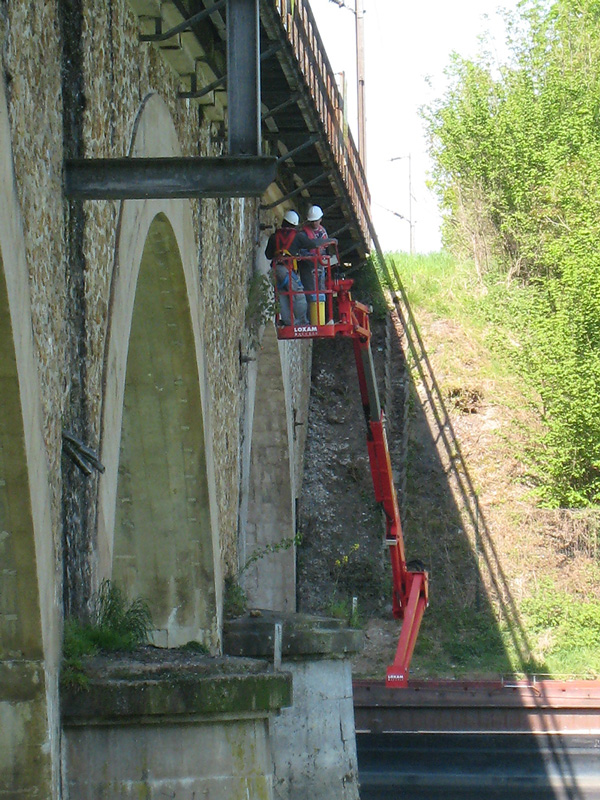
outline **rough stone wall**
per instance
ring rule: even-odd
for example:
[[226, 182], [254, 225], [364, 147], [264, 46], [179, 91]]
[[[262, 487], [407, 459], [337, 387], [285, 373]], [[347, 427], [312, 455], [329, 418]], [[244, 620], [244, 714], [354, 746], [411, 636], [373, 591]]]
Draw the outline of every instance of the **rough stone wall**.
[[[239, 421], [242, 410], [240, 351], [239, 345], [243, 332], [249, 278], [253, 269], [254, 256], [256, 215], [252, 202], [233, 199], [204, 201], [202, 212], [202, 243], [201, 262], [203, 285], [205, 355], [213, 391], [213, 422], [215, 457], [220, 466], [216, 474], [217, 499], [219, 506], [223, 555], [227, 572], [237, 572], [236, 549], [239, 488]], [[252, 227], [250, 236], [247, 225]]]
[[29, 274], [34, 338], [39, 369], [43, 415], [43, 430], [52, 482], [52, 519], [56, 551], [60, 553], [61, 443], [61, 420], [68, 391], [68, 377], [65, 372], [65, 346], [64, 327], [66, 296], [65, 269], [65, 209], [62, 191], [62, 136], [59, 23], [56, 4], [17, 2], [4, 5], [5, 38], [2, 50], [3, 62], [8, 88], [8, 101], [17, 189], [24, 221], [25, 245]]
[[[220, 129], [204, 118], [198, 105], [177, 98], [180, 81], [153, 44], [138, 42], [139, 22], [126, 0], [82, 2], [80, 12], [67, 4], [12, 2], [6, 12], [5, 70], [10, 77], [10, 110], [17, 180], [24, 217], [32, 297], [34, 331], [41, 376], [45, 439], [52, 476], [53, 525], [58, 546], [61, 523], [61, 431], [64, 423], [96, 449], [100, 432], [103, 370], [108, 310], [120, 204], [112, 201], [85, 202], [81, 211], [66, 202], [62, 191], [63, 139], [61, 68], [63, 32], [69, 39], [69, 47], [80, 55], [81, 77], [75, 58], [68, 60], [66, 82], [81, 80], [80, 142], [71, 143], [76, 155], [91, 157], [116, 157], [128, 154], [141, 102], [148, 93], [158, 92], [167, 104], [176, 127], [183, 155], [217, 155], [224, 147]], [[226, 566], [233, 569], [237, 528], [240, 395], [239, 341], [243, 332], [245, 306], [257, 235], [257, 201], [251, 199], [191, 201], [196, 227], [207, 371], [211, 393], [210, 404], [222, 551]], [[81, 212], [83, 281], [78, 289], [72, 244], [67, 241], [68, 222]], [[94, 477], [85, 491], [84, 516], [77, 524], [94, 527]], [[82, 354], [85, 362], [81, 372], [83, 402], [73, 404], [73, 373]], [[75, 347], [73, 341], [83, 330], [84, 342]]]

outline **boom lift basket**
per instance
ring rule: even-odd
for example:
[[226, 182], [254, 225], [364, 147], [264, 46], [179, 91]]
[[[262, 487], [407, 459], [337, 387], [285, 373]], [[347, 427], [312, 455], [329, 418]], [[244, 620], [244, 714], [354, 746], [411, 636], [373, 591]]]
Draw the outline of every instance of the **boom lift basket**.
[[[276, 320], [278, 338], [285, 339], [348, 337], [352, 339], [362, 402], [367, 424], [367, 443], [370, 466], [376, 500], [382, 507], [386, 524], [385, 542], [389, 546], [393, 583], [393, 616], [403, 621], [394, 663], [387, 669], [386, 684], [387, 688], [403, 688], [407, 686], [410, 663], [424, 611], [428, 604], [428, 573], [423, 569], [409, 569], [406, 561], [401, 523], [386, 434], [384, 413], [380, 405], [370, 343], [371, 336], [368, 307], [352, 299], [350, 291], [354, 281], [336, 273], [339, 258], [335, 246], [330, 246], [335, 254], [323, 253], [303, 257], [279, 256], [273, 261], [275, 291], [279, 309]], [[304, 275], [312, 285], [307, 289], [302, 286], [298, 273]]]

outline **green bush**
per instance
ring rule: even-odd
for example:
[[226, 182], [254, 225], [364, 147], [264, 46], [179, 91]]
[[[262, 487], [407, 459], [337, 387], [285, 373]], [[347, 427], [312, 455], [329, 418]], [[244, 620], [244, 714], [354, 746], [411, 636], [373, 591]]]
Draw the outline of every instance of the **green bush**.
[[543, 502], [551, 506], [583, 506], [600, 502], [600, 258], [597, 244], [600, 238], [600, 4], [595, 0], [557, 0], [551, 3], [523, 2], [509, 30], [510, 60], [501, 66], [491, 62], [488, 55], [472, 62], [455, 56], [448, 70], [450, 85], [444, 96], [424, 111], [431, 139], [431, 154], [435, 165], [433, 182], [445, 213], [445, 242], [457, 255], [474, 259], [476, 276], [490, 296], [481, 301], [510, 336], [496, 341], [513, 357], [513, 364], [536, 395], [545, 433], [534, 454]]

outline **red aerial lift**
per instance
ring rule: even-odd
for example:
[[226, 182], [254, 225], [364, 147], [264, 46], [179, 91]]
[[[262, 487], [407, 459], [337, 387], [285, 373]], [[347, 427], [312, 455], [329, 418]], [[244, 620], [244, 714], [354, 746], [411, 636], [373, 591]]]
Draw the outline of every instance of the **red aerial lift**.
[[[385, 429], [384, 414], [380, 404], [370, 342], [369, 308], [352, 299], [350, 291], [354, 280], [344, 278], [337, 270], [339, 259], [336, 246], [327, 248], [335, 253], [300, 257], [305, 269], [310, 265], [316, 291], [292, 290], [292, 272], [298, 268], [298, 258], [278, 256], [272, 265], [287, 268], [288, 278], [286, 289], [279, 288], [275, 282], [280, 311], [276, 316], [278, 339], [332, 338], [341, 336], [352, 339], [362, 402], [367, 424], [367, 445], [376, 500], [382, 506], [386, 523], [385, 541], [390, 551], [393, 582], [393, 617], [403, 620], [398, 646], [393, 664], [387, 668], [386, 683], [387, 688], [403, 688], [407, 686], [410, 663], [424, 611], [428, 604], [428, 575], [424, 569], [412, 570], [407, 567], [400, 517]], [[294, 324], [294, 303], [304, 313], [303, 295], [309, 304], [311, 324]], [[290, 310], [283, 322], [281, 309]]]

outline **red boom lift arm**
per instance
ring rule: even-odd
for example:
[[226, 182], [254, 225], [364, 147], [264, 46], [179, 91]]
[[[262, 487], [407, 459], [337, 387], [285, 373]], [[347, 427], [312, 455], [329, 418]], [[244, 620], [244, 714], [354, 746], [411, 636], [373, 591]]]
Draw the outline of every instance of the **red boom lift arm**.
[[[292, 290], [292, 272], [296, 267], [297, 258], [280, 257], [276, 260], [278, 265], [286, 267], [289, 275], [286, 289], [275, 288], [279, 301], [283, 300], [289, 313], [288, 324], [283, 323], [279, 312], [276, 317], [277, 331], [279, 339], [328, 338], [339, 336], [352, 338], [362, 404], [367, 426], [367, 443], [371, 472], [376, 500], [383, 509], [386, 524], [385, 541], [388, 546], [391, 560], [393, 584], [393, 616], [403, 621], [394, 662], [387, 670], [386, 683], [387, 688], [403, 688], [407, 686], [410, 663], [424, 611], [428, 604], [428, 575], [424, 569], [416, 570], [408, 569], [405, 554], [401, 522], [385, 429], [384, 414], [380, 404], [370, 341], [369, 308], [351, 298], [352, 280], [332, 275], [332, 269], [338, 262], [337, 253], [301, 257], [305, 264], [310, 264], [313, 271], [314, 286], [319, 286], [318, 290]], [[314, 304], [310, 315], [315, 324], [294, 324], [294, 298], [297, 308], [305, 305], [297, 299], [303, 295]]]

